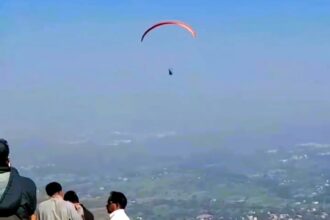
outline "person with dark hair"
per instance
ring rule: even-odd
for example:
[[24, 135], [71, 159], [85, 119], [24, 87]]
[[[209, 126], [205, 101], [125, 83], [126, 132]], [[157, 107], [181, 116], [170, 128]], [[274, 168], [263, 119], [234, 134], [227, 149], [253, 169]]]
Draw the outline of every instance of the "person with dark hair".
[[50, 198], [47, 200], [39, 204], [37, 211], [37, 216], [38, 220], [82, 220], [82, 218], [78, 213], [75, 208], [73, 204], [64, 200], [63, 197], [64, 197], [64, 193], [62, 189], [62, 186], [57, 182], [52, 182], [48, 184], [47, 185], [45, 189], [47, 194]]
[[15, 168], [11, 166], [9, 158], [9, 154], [10, 152], [8, 142], [4, 139], [0, 139], [0, 220], [14, 220], [18, 219], [27, 220], [31, 218], [35, 212], [37, 200], [36, 197], [36, 186], [34, 182], [30, 179], [26, 177], [20, 176], [18, 172]]
[[120, 192], [112, 191], [110, 194], [110, 195], [107, 202], [106, 208], [109, 214], [110, 220], [129, 220], [129, 218], [125, 212], [125, 209], [127, 205], [127, 200], [126, 196], [122, 193]]
[[79, 202], [79, 199], [77, 195], [74, 191], [67, 191], [64, 196], [64, 200], [67, 201], [71, 202], [75, 207], [79, 215], [81, 215], [84, 220], [94, 220], [94, 216], [93, 215], [84, 205]]

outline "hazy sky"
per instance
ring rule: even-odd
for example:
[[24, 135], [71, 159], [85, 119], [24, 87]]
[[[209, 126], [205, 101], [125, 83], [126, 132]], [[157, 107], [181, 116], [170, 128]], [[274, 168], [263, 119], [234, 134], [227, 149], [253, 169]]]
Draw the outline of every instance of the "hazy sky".
[[[0, 135], [32, 135], [74, 135], [107, 130], [148, 131], [152, 130], [163, 131], [173, 130], [186, 131], [218, 130], [222, 131], [239, 130], [257, 131], [280, 130], [292, 126], [317, 127], [330, 123], [330, 1], [293, 0], [289, 1], [228, 1], [166, 0], [162, 1], [130, 0], [57, 1], [39, 0], [0, 0]], [[164, 27], [153, 32], [141, 43], [140, 38], [144, 30], [155, 22], [172, 19], [185, 21], [197, 30], [197, 38], [192, 38], [187, 32], [176, 27]], [[174, 76], [167, 76], [167, 68], [173, 68]]]

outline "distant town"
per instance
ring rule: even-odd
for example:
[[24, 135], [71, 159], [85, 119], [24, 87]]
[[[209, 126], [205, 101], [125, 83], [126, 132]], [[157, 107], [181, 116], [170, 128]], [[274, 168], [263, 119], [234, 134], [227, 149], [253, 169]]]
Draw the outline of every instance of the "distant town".
[[[87, 170], [78, 172], [77, 169], [70, 170], [68, 165], [58, 163], [34, 164], [19, 167], [20, 171], [32, 177], [39, 187], [39, 200], [46, 199], [43, 187], [50, 181], [57, 180], [61, 182], [67, 190], [76, 190], [84, 204], [94, 212], [98, 219], [107, 219], [105, 208], [106, 198], [111, 190], [119, 190], [125, 192], [130, 200], [127, 210], [132, 219], [140, 220], [147, 219], [217, 220], [222, 219], [237, 219], [246, 220], [269, 219], [273, 220], [282, 219], [330, 219], [330, 145], [314, 143], [304, 143], [291, 146], [265, 148], [259, 147], [249, 151], [239, 152], [229, 147], [225, 148], [210, 148], [201, 152], [195, 152], [188, 154], [162, 156], [153, 154], [148, 151], [141, 151], [137, 157], [123, 156], [123, 160], [113, 161], [109, 160], [109, 165], [101, 166], [94, 172]], [[161, 142], [176, 144], [181, 141], [173, 141], [174, 137], [165, 137]], [[128, 148], [133, 146], [134, 141], [122, 143]], [[124, 163], [124, 161], [130, 157], [130, 163]], [[111, 167], [111, 163], [118, 164], [114, 167]], [[108, 151], [115, 152], [115, 147]]]

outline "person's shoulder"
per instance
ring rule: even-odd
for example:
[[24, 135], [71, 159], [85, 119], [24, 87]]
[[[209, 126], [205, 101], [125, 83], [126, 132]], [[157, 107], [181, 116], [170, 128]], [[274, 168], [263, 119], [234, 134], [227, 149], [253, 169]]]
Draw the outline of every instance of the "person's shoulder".
[[68, 209], [75, 210], [75, 208], [74, 204], [68, 201], [63, 200], [63, 202]]
[[125, 210], [123, 210], [124, 215], [123, 218], [123, 219], [128, 220], [130, 220]]
[[20, 180], [22, 185], [25, 189], [36, 190], [36, 186], [35, 182], [31, 179], [27, 177], [21, 176], [20, 175]]
[[35, 186], [35, 183], [31, 178], [23, 176], [19, 176], [21, 177], [21, 181], [26, 184]]
[[115, 216], [112, 218], [110, 219], [113, 220], [130, 220], [130, 218], [126, 215], [124, 216]]
[[33, 180], [27, 177], [21, 176], [16, 168], [12, 167], [9, 169], [11, 169], [11, 173], [14, 178], [18, 179], [22, 188], [33, 189], [33, 190], [36, 189], [36, 185]]
[[120, 210], [115, 211], [114, 215], [112, 216], [111, 220], [130, 220], [124, 209], [120, 209]]
[[126, 213], [124, 214], [126, 214], [125, 219], [126, 220], [130, 220], [130, 219]]
[[50, 199], [46, 199], [48, 200], [45, 200], [41, 202], [40, 202], [38, 206], [40, 207], [45, 206], [50, 203]]

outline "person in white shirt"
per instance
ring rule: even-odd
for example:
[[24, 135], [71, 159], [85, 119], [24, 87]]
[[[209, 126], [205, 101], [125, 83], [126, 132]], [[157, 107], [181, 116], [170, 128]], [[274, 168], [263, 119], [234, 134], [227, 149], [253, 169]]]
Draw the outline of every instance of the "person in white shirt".
[[75, 208], [74, 204], [71, 203], [63, 199], [64, 195], [64, 192], [62, 191], [62, 187], [59, 183], [55, 182], [54, 182], [47, 184], [46, 189], [47, 195], [51, 197], [47, 200], [39, 204], [37, 211], [37, 219], [40, 220], [82, 220], [82, 217], [80, 216]]
[[119, 192], [113, 191], [110, 194], [106, 207], [109, 214], [110, 220], [129, 220], [129, 218], [125, 212], [125, 209], [127, 205], [127, 200], [126, 196], [123, 193]]

